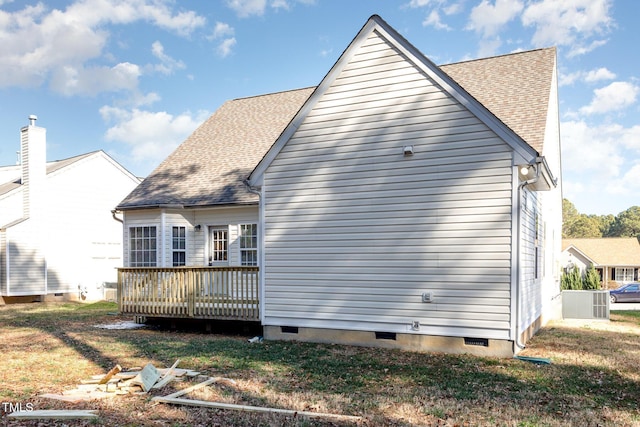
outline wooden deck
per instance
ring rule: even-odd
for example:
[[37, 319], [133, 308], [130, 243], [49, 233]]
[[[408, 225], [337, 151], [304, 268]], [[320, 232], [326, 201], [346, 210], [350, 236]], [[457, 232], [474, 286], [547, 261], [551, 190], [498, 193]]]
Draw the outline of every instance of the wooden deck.
[[260, 321], [259, 305], [258, 267], [178, 267], [170, 268], [148, 267], [137, 267], [135, 268], [119, 268], [117, 290], [119, 309], [121, 313], [137, 316], [255, 321]]

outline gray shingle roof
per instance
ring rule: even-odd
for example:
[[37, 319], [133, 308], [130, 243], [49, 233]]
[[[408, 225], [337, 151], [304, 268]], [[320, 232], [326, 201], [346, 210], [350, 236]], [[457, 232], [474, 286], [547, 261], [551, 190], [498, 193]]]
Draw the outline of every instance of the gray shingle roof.
[[243, 182], [262, 158], [311, 94], [315, 88], [302, 89], [228, 101], [201, 125], [128, 196], [119, 204], [118, 209], [180, 205], [186, 207], [257, 203], [257, 196], [247, 190]]
[[443, 70], [498, 118], [515, 132], [540, 154], [542, 150], [553, 73], [555, 69], [556, 48], [547, 48], [440, 66]]
[[[316, 88], [308, 88], [228, 101], [224, 104], [147, 177], [117, 208], [122, 210], [139, 208], [178, 205], [187, 207], [258, 203], [257, 196], [249, 192], [243, 183]], [[555, 62], [555, 48], [548, 48], [440, 66], [441, 69], [537, 151], [541, 154]]]

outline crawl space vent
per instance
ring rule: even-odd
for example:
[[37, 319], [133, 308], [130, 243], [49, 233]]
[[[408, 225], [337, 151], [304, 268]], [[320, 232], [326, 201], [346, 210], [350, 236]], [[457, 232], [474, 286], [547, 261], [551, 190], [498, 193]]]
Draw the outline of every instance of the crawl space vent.
[[388, 332], [375, 332], [375, 338], [378, 339], [392, 340], [396, 340], [396, 333]]
[[465, 337], [464, 340], [464, 344], [470, 346], [479, 346], [488, 347], [489, 345], [488, 339], [478, 338], [471, 338]]
[[287, 333], [294, 334], [298, 334], [298, 327], [286, 326], [281, 326], [281, 333]]

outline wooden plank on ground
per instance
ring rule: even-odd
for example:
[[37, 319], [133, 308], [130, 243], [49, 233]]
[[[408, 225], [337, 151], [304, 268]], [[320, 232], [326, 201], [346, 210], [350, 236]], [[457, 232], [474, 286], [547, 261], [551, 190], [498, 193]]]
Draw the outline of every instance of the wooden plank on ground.
[[[179, 391], [166, 396], [164, 397], [171, 398], [175, 398], [179, 396], [181, 396], [197, 389], [204, 387], [215, 382], [219, 380], [219, 378], [215, 377], [217, 378], [210, 378], [207, 380], [203, 382], [199, 383], [195, 385]], [[154, 398], [151, 400], [155, 400], [158, 398]]]
[[99, 417], [95, 410], [34, 410], [32, 411], [19, 411], [6, 415], [10, 418], [13, 418], [23, 420], [46, 419], [56, 419], [60, 420], [69, 419], [89, 419]]
[[159, 381], [154, 384], [152, 388], [155, 389], [159, 389], [165, 386], [170, 382], [176, 378], [172, 375], [167, 375], [169, 376], [163, 376]]
[[148, 392], [158, 380], [160, 378], [160, 374], [156, 368], [152, 364], [148, 363], [142, 370], [130, 383], [137, 384], [142, 386], [143, 391]]
[[277, 408], [261, 407], [214, 402], [198, 400], [194, 400], [182, 398], [157, 397], [151, 400], [158, 402], [208, 408], [238, 410], [251, 412], [274, 413], [296, 416], [336, 419], [351, 421], [361, 421], [362, 417], [336, 414], [290, 410]]
[[118, 364], [110, 370], [99, 382], [99, 384], [104, 384], [108, 382], [114, 375], [122, 371], [122, 367]]
[[180, 361], [180, 359], [177, 359], [174, 363], [167, 371], [162, 374], [162, 378], [167, 377], [165, 376], [173, 375], [173, 373]]

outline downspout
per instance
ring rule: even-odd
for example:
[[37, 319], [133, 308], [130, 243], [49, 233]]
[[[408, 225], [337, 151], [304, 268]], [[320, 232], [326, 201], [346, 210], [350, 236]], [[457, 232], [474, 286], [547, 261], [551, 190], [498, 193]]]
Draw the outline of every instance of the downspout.
[[522, 233], [521, 226], [522, 218], [521, 220], [522, 212], [522, 190], [528, 185], [536, 183], [539, 179], [540, 175], [540, 165], [536, 163], [534, 166], [536, 172], [534, 177], [519, 184], [517, 195], [518, 200], [517, 207], [517, 242], [516, 249], [517, 253], [516, 260], [517, 258], [516, 285], [516, 304], [515, 331], [514, 344], [521, 350], [525, 348], [525, 345], [520, 340], [519, 322], [520, 318], [520, 301], [521, 279], [521, 247]]
[[264, 311], [265, 289], [264, 267], [265, 255], [264, 234], [265, 224], [262, 192], [256, 188], [251, 186], [248, 180], [242, 181], [249, 192], [258, 196], [259, 202], [258, 236], [259, 252], [259, 295], [260, 319], [262, 324], [264, 324]]
[[113, 219], [121, 223], [123, 223], [123, 220], [117, 217], [116, 215], [118, 212], [118, 210], [116, 209], [115, 209], [111, 210], [111, 211]]

